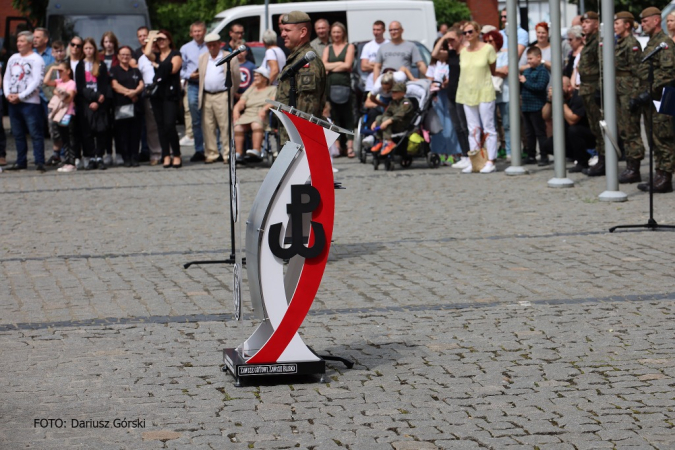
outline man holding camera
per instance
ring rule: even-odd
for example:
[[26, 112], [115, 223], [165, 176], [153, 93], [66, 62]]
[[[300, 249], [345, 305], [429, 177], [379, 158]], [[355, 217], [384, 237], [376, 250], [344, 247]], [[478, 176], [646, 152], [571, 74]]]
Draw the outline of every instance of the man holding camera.
[[[638, 70], [640, 81], [639, 95], [630, 101], [632, 111], [637, 112], [641, 108], [649, 108], [651, 113], [646, 116], [647, 121], [651, 116], [654, 148], [649, 149], [654, 152], [656, 164], [655, 176], [653, 182], [653, 192], [658, 193], [672, 192], [672, 174], [675, 167], [675, 136], [673, 132], [671, 117], [657, 112], [652, 100], [661, 100], [663, 88], [667, 86], [672, 86], [675, 79], [675, 48], [671, 39], [661, 29], [661, 11], [655, 7], [649, 7], [642, 11], [640, 17], [643, 31], [651, 37], [643, 52], [644, 55], [648, 55], [663, 43], [667, 46], [651, 58], [654, 69], [654, 78], [653, 89], [650, 93], [648, 81], [650, 62], [646, 61], [640, 64]], [[649, 192], [649, 183], [638, 184], [638, 189]]]

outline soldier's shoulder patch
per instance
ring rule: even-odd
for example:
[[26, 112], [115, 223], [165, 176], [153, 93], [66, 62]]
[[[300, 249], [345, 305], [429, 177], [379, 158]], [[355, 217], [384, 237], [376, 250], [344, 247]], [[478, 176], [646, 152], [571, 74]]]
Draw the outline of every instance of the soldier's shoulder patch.
[[633, 51], [635, 52], [640, 50], [640, 47], [638, 46], [633, 46], [632, 48], [632, 52]]
[[403, 105], [408, 105], [411, 103], [407, 101], [405, 101], [404, 100]]

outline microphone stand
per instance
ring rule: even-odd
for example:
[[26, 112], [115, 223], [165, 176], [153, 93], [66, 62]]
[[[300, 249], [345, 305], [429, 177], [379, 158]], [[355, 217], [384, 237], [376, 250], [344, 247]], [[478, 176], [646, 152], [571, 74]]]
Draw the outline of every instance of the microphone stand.
[[[608, 232], [613, 232], [617, 229], [646, 228], [652, 231], [659, 229], [675, 229], [674, 225], [660, 225], [655, 221], [653, 211], [653, 184], [654, 148], [653, 125], [653, 116], [655, 108], [650, 96], [650, 101], [648, 106], [647, 115], [647, 119], [645, 124], [648, 128], [648, 143], [650, 151], [649, 160], [649, 218], [646, 224], [630, 225], [620, 225], [610, 228]], [[653, 89], [654, 77], [654, 70], [653, 61], [650, 57], [649, 62], [649, 72], [648, 77], [649, 89], [650, 95]]]
[[[232, 113], [233, 105], [232, 106], [233, 95], [232, 88], [233, 86], [230, 61], [228, 59], [226, 69], [226, 76], [225, 85], [228, 95], [227, 107], [228, 113], [228, 142], [230, 147], [229, 160], [230, 167], [229, 174], [230, 196], [230, 219], [231, 231], [230, 235], [231, 239], [231, 252], [228, 259], [222, 260], [194, 261], [184, 264], [184, 270], [193, 265], [226, 264], [236, 264], [236, 258], [235, 220], [235, 213], [233, 209], [234, 197], [236, 195], [233, 182], [232, 172], [236, 166], [236, 152], [234, 148], [232, 136]], [[242, 258], [242, 264], [245, 265], [245, 258]]]
[[292, 73], [289, 80], [290, 82], [289, 103], [288, 107], [289, 106], [293, 108], [296, 108], [297, 88], [295, 76], [295, 73]]

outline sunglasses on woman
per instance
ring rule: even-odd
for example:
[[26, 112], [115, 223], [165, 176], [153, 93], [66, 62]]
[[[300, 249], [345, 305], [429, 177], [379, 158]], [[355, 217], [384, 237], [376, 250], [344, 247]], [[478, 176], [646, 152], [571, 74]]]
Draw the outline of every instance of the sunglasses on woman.
[[83, 44], [78, 44], [71, 42], [70, 41], [70, 45], [71, 47], [82, 48], [83, 46]]
[[463, 34], [463, 35], [467, 36], [465, 35], [470, 35], [474, 33], [474, 30], [466, 30], [468, 31], [464, 31]]

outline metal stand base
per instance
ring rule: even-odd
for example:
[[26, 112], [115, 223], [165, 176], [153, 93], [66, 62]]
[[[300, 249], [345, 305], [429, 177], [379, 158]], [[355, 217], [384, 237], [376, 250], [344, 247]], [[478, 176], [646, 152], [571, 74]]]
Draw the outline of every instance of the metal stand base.
[[646, 228], [651, 231], [655, 231], [659, 229], [675, 229], [675, 225], [659, 225], [654, 219], [650, 218], [646, 224], [632, 225], [623, 225], [615, 226], [609, 229], [610, 232], [614, 232], [617, 229]]
[[[221, 260], [198, 261], [189, 262], [183, 265], [184, 269], [188, 269], [192, 265], [199, 265], [222, 264], [234, 264], [236, 261], [234, 256], [230, 255], [229, 259]], [[242, 265], [246, 265], [246, 258], [242, 258]]]
[[548, 181], [548, 187], [555, 188], [570, 188], [574, 187], [574, 183], [571, 179], [567, 178], [553, 178]]
[[510, 176], [525, 175], [530, 173], [523, 167], [521, 166], [509, 166], [509, 167], [505, 169], [505, 174]]
[[605, 191], [598, 196], [599, 200], [603, 201], [612, 202], [620, 202], [627, 201], [628, 198], [626, 194], [621, 191]]
[[283, 377], [303, 375], [321, 375], [320, 383], [325, 383], [325, 370], [326, 360], [343, 362], [347, 368], [352, 368], [354, 363], [344, 358], [327, 355], [316, 355], [321, 359], [318, 361], [303, 361], [263, 364], [247, 364], [237, 348], [227, 348], [223, 350], [224, 365], [222, 371], [231, 373], [234, 379], [236, 387], [241, 387], [244, 381], [251, 379], [263, 379], [271, 377]]

